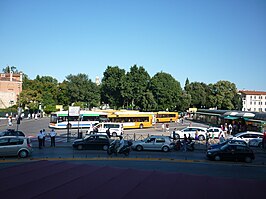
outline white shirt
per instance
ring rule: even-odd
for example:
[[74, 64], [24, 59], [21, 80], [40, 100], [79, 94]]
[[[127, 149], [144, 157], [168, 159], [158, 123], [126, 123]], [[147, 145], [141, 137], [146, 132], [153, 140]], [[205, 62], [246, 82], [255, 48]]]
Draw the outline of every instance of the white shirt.
[[38, 137], [39, 139], [43, 139], [44, 136], [43, 135], [41, 132], [39, 132]]
[[56, 132], [55, 131], [51, 131], [50, 134], [51, 137], [55, 137], [56, 136]]

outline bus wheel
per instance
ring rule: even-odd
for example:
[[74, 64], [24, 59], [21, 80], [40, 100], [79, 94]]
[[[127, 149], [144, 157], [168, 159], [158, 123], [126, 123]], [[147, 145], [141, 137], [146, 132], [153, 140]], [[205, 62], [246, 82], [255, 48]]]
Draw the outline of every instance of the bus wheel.
[[139, 128], [142, 129], [143, 129], [143, 124], [140, 124]]

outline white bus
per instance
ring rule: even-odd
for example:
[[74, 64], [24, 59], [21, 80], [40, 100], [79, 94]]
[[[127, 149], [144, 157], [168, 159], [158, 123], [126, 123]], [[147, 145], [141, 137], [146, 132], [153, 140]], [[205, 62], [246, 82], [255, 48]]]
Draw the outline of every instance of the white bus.
[[[107, 121], [108, 119], [107, 117], [108, 113], [91, 111], [80, 111], [80, 116], [68, 116], [68, 111], [57, 111], [59, 112], [52, 113], [50, 117], [50, 121], [49, 126], [50, 128], [63, 129], [67, 129], [68, 122], [69, 124], [69, 128], [91, 128], [98, 123]], [[69, 118], [69, 123], [68, 121]]]

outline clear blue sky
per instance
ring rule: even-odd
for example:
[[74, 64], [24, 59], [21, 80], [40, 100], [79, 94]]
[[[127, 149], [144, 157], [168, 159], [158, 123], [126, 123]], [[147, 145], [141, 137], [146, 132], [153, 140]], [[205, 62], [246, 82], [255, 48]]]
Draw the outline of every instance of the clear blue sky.
[[144, 67], [151, 76], [162, 71], [170, 74], [183, 85], [187, 77], [192, 82], [215, 83], [220, 80], [227, 80], [235, 83], [238, 89], [261, 90], [266, 92], [266, 0], [260, 0], [127, 0], [0, 0], [0, 69], [8, 66], [15, 66], [33, 79], [38, 75], [45, 76], [51, 76], [60, 81], [64, 80], [67, 75], [71, 74], [86, 73], [93, 82], [96, 76], [102, 77], [108, 65], [123, 68], [127, 71], [135, 64]]

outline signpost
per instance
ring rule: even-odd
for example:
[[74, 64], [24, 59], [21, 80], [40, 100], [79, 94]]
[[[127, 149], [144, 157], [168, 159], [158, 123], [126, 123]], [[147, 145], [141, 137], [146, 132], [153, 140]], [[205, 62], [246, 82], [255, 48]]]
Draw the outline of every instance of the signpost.
[[70, 106], [68, 110], [68, 117], [67, 132], [67, 142], [69, 142], [70, 132], [69, 134], [70, 125], [69, 120], [69, 116], [78, 116], [79, 118], [80, 114], [80, 107], [78, 106]]

